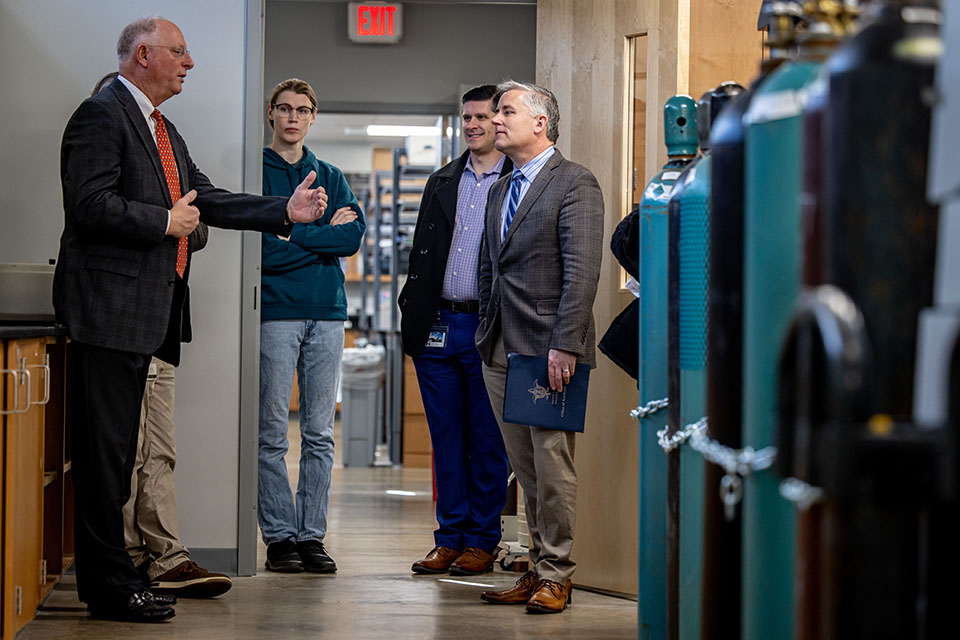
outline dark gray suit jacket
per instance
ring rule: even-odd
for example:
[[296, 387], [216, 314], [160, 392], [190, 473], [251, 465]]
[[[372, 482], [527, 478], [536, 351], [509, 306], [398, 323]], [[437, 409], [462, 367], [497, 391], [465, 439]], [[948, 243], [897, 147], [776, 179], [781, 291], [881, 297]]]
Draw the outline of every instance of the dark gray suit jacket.
[[481, 320], [476, 335], [476, 344], [483, 360], [489, 365], [497, 332], [502, 332], [505, 351], [545, 357], [551, 347], [576, 354], [579, 361], [595, 367], [595, 327], [592, 309], [597, 289], [603, 250], [603, 198], [598, 182], [587, 168], [567, 160], [556, 150], [532, 183], [519, 206], [502, 245], [500, 237], [502, 204], [511, 182], [508, 175], [493, 185], [488, 196], [483, 245], [481, 249], [479, 287]]
[[[61, 151], [61, 175], [65, 220], [53, 285], [53, 301], [58, 321], [66, 325], [71, 338], [87, 344], [142, 354], [152, 354], [163, 342], [171, 315], [178, 239], [165, 236], [169, 208], [173, 206], [155, 141], [131, 92], [117, 79], [109, 87], [82, 102], [64, 129]], [[182, 194], [194, 188], [199, 193], [193, 204], [199, 208], [202, 222], [219, 227], [287, 234], [285, 222], [286, 199], [232, 193], [214, 187], [193, 162], [185, 144], [172, 122], [165, 123], [178, 168]], [[184, 338], [190, 335], [188, 293], [183, 302], [181, 327]]]

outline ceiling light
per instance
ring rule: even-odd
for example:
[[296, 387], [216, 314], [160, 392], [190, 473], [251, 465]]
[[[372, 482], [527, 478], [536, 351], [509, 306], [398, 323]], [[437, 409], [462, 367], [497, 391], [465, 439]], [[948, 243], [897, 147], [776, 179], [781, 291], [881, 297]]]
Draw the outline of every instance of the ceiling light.
[[439, 136], [441, 132], [441, 128], [434, 126], [414, 126], [392, 125], [368, 125], [366, 128], [367, 135], [373, 137], [397, 137], [420, 136]]

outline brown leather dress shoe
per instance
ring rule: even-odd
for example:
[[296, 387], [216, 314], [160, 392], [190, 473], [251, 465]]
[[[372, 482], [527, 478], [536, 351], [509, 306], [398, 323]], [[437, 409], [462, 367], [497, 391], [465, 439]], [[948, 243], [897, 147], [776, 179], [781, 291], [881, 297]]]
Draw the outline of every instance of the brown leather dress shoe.
[[527, 603], [526, 612], [531, 613], [561, 613], [572, 600], [571, 591], [572, 587], [570, 579], [563, 584], [544, 579], [538, 583], [532, 596]]
[[532, 570], [527, 572], [517, 581], [515, 586], [505, 590], [499, 591], [486, 591], [481, 594], [481, 599], [487, 602], [495, 604], [526, 604], [534, 593], [535, 588], [538, 583], [538, 575]]
[[478, 575], [492, 570], [495, 556], [481, 549], [474, 547], [467, 547], [463, 551], [450, 567], [450, 575]]
[[450, 566], [459, 556], [460, 552], [451, 548], [442, 546], [436, 546], [427, 554], [425, 558], [414, 563], [411, 568], [414, 573], [423, 574], [437, 574], [447, 572]]

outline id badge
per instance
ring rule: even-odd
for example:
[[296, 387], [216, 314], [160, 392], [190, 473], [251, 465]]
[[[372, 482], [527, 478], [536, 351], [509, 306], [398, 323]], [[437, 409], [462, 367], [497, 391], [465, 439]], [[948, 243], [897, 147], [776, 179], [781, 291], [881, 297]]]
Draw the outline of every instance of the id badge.
[[449, 328], [446, 326], [433, 326], [430, 331], [425, 346], [428, 348], [444, 348], [446, 345]]

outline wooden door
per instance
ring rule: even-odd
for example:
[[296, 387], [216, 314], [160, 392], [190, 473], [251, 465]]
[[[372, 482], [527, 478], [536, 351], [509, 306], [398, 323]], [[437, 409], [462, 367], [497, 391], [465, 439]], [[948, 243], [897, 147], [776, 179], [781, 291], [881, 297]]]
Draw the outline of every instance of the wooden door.
[[4, 374], [4, 410], [9, 411], [28, 409], [24, 412], [7, 413], [4, 417], [3, 452], [4, 493], [3, 500], [3, 638], [12, 638], [34, 615], [39, 602], [41, 586], [45, 579], [41, 564], [43, 507], [43, 405], [47, 373], [43, 368], [45, 347], [43, 338], [9, 340], [5, 345], [5, 368], [17, 372]]

